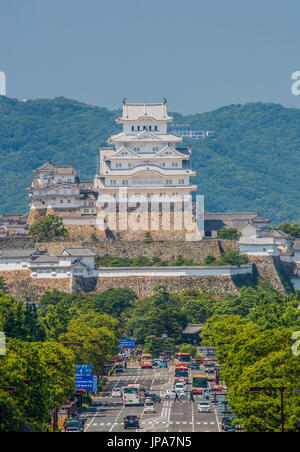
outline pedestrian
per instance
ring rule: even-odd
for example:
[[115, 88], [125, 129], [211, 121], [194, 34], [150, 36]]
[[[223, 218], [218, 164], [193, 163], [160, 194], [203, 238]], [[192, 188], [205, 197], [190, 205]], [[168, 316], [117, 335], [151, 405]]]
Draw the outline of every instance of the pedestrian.
[[127, 366], [127, 361], [125, 360], [124, 367], [126, 370]]
[[179, 401], [178, 393], [176, 391], [175, 393], [175, 402], [178, 401]]
[[190, 401], [194, 403], [194, 398], [192, 390], [190, 393]]

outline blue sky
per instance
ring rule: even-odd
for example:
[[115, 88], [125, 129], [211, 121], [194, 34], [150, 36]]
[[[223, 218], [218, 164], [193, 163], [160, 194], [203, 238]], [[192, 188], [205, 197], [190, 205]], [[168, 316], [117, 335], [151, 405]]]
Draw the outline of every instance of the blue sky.
[[291, 92], [291, 76], [294, 71], [300, 71], [299, 30], [300, 1], [292, 0], [282, 2], [267, 0], [106, 0], [0, 0], [0, 70], [7, 74], [7, 96], [19, 98], [50, 98], [62, 96], [111, 109], [120, 108], [124, 96], [129, 102], [160, 101], [165, 96], [168, 100], [169, 110], [186, 114], [207, 111], [229, 104], [261, 101], [279, 103], [291, 107], [300, 108], [300, 96], [293, 96]]

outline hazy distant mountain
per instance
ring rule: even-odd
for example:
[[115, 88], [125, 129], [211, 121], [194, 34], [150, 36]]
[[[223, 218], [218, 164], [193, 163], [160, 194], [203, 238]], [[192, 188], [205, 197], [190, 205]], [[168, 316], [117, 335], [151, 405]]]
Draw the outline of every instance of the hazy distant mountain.
[[[234, 211], [257, 210], [277, 223], [284, 221], [300, 222], [300, 110], [287, 108], [275, 104], [253, 103], [244, 105], [231, 105], [207, 113], [185, 116], [173, 112], [174, 123], [183, 123], [219, 132], [215, 140], [191, 140], [193, 168], [198, 172], [195, 182], [199, 184], [199, 193], [205, 195], [206, 211]], [[25, 188], [31, 184], [32, 170], [48, 160], [58, 164], [74, 164], [80, 171], [81, 180], [92, 179], [96, 172], [99, 147], [105, 144], [108, 137], [121, 129], [114, 122], [120, 112], [91, 106], [64, 98], [33, 100], [23, 102], [5, 97], [0, 97], [0, 176], [1, 180], [0, 201], [0, 211], [7, 213], [19, 213], [28, 211]]]

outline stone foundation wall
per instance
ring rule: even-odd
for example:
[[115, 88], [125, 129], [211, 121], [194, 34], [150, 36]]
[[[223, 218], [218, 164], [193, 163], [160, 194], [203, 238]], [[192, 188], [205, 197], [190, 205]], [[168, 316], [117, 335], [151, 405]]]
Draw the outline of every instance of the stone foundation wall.
[[34, 240], [30, 237], [6, 237], [4, 238], [0, 238], [0, 249], [18, 248], [22, 248], [24, 249], [29, 248], [33, 248], [35, 247]]
[[31, 278], [29, 271], [23, 270], [21, 271], [16, 271], [0, 272], [0, 277], [4, 277], [3, 278], [7, 287], [7, 293], [20, 301], [28, 300], [31, 302], [37, 302], [43, 294], [44, 292], [56, 289], [62, 291], [72, 293], [72, 282], [71, 278], [49, 279], [51, 278], [39, 279]]
[[47, 210], [46, 208], [44, 209], [30, 209], [29, 215], [27, 221], [27, 223], [29, 227], [31, 226], [42, 219], [47, 214]]
[[180, 292], [189, 289], [195, 289], [206, 292], [210, 292], [222, 295], [231, 294], [238, 295], [239, 292], [230, 276], [193, 276], [189, 277], [185, 276], [183, 277], [122, 277], [120, 278], [116, 277], [80, 278], [76, 277], [74, 283], [73, 288], [76, 290], [81, 290], [87, 292], [100, 293], [110, 288], [120, 288], [129, 287], [136, 292], [139, 297], [150, 296], [153, 292], [155, 286], [162, 284], [166, 285], [169, 291]]
[[249, 261], [254, 262], [259, 277], [260, 277], [269, 282], [274, 288], [282, 293], [286, 294], [286, 289], [280, 275], [281, 266], [279, 257], [254, 256], [249, 256]]
[[53, 255], [58, 254], [66, 247], [79, 247], [83, 246], [88, 248], [98, 256], [110, 255], [117, 258], [122, 257], [129, 257], [133, 258], [139, 256], [145, 256], [149, 258], [159, 257], [162, 260], [173, 261], [179, 254], [186, 258], [191, 258], [197, 262], [201, 262], [209, 255], [219, 258], [221, 254], [221, 249], [226, 252], [230, 250], [238, 250], [237, 242], [229, 240], [205, 239], [197, 242], [175, 241], [154, 241], [149, 243], [145, 243], [140, 241], [97, 241], [60, 241], [48, 243], [41, 243], [36, 245], [40, 250], [44, 250], [48, 249], [48, 252]]

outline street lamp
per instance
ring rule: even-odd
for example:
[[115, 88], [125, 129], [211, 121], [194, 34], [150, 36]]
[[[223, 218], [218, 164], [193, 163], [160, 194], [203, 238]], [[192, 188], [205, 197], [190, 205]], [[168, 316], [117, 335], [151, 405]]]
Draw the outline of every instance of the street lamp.
[[284, 407], [284, 391], [288, 388], [284, 387], [251, 387], [250, 390], [250, 392], [259, 392], [263, 391], [272, 390], [270, 391], [276, 390], [280, 391], [281, 395], [281, 422], [282, 432], [285, 432], [285, 426]]

